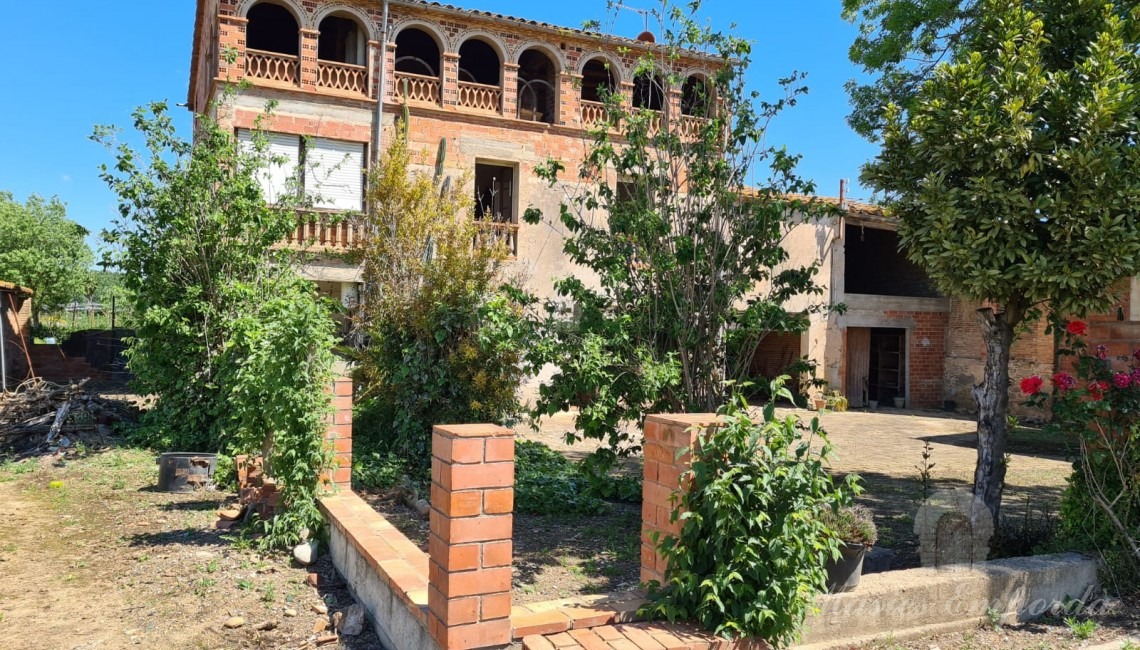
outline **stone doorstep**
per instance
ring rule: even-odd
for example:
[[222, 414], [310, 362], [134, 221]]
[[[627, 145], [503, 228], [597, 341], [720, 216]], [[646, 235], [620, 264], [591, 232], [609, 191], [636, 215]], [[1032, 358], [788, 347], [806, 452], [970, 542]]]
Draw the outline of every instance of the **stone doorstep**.
[[553, 634], [575, 630], [580, 630], [622, 623], [628, 623], [636, 620], [636, 612], [646, 600], [641, 592], [621, 592], [607, 595], [593, 595], [547, 601], [512, 607], [511, 615], [512, 627], [512, 638], [517, 641], [531, 636]]
[[330, 523], [343, 531], [346, 537], [357, 551], [380, 577], [392, 590], [420, 623], [427, 627], [428, 591], [427, 555], [377, 512], [352, 491], [343, 490], [336, 494], [320, 498], [318, 502], [320, 509]]

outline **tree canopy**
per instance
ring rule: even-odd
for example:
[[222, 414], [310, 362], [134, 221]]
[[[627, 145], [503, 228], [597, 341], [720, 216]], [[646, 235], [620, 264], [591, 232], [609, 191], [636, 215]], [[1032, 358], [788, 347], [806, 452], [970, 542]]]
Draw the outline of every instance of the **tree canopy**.
[[1111, 303], [1113, 286], [1140, 268], [1140, 152], [1135, 145], [1140, 123], [1140, 64], [1136, 49], [1140, 27], [1140, 9], [1122, 12], [1112, 5], [1090, 0], [1056, 0], [1025, 3], [1008, 0], [988, 0], [976, 7], [976, 23], [947, 63], [935, 67], [904, 106], [892, 102], [883, 107], [882, 151], [864, 170], [863, 180], [882, 194], [898, 224], [902, 248], [910, 259], [926, 269], [944, 293], [999, 307], [980, 312], [987, 349], [985, 380], [978, 389], [980, 452], [976, 488], [997, 515], [1004, 478], [1003, 452], [1008, 402], [1008, 358], [1017, 325], [1042, 309], [1065, 314], [1101, 309]]
[[77, 223], [67, 218], [65, 204], [55, 196], [49, 200], [33, 194], [21, 205], [9, 192], [0, 192], [0, 259], [0, 279], [30, 288], [35, 292], [33, 303], [33, 318], [38, 322], [39, 314], [83, 297], [88, 283], [93, 254], [85, 239], [89, 232]]

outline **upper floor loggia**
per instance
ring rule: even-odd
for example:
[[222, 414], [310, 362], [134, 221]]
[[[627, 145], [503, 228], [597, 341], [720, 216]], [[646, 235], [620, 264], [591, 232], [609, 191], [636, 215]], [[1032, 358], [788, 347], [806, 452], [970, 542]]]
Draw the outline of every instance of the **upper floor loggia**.
[[[213, 0], [218, 5], [217, 26], [196, 45], [196, 65], [191, 78], [191, 107], [208, 100], [207, 83], [245, 81], [252, 85], [316, 94], [335, 99], [375, 102], [383, 86], [386, 103], [400, 103], [556, 125], [586, 127], [606, 119], [603, 98], [614, 94], [629, 106], [659, 113], [662, 119], [679, 118], [682, 130], [697, 128], [712, 104], [710, 70], [716, 63], [709, 59], [682, 60], [671, 73], [637, 71], [637, 48], [652, 48], [652, 36], [644, 33], [639, 41], [613, 38], [574, 30], [554, 30], [538, 39], [533, 22], [457, 10], [416, 2], [390, 0], [402, 11], [390, 17], [386, 35], [377, 2], [359, 6], [337, 3], [300, 4], [290, 0]], [[206, 80], [200, 78], [199, 66], [207, 68]]]

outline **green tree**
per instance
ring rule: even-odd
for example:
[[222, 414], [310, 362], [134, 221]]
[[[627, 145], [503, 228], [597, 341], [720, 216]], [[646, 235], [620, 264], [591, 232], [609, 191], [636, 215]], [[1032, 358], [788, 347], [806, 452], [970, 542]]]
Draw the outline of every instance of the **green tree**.
[[258, 176], [265, 167], [284, 163], [270, 156], [264, 134], [256, 132], [252, 146], [244, 146], [227, 130], [208, 117], [198, 115], [193, 143], [182, 139], [175, 130], [164, 103], [136, 110], [133, 122], [147, 144], [144, 154], [116, 142], [113, 128], [99, 127], [93, 137], [113, 151], [115, 165], [103, 167], [102, 177], [119, 198], [120, 218], [105, 235], [113, 253], [110, 262], [122, 271], [124, 284], [133, 297], [136, 335], [127, 353], [138, 393], [157, 397], [154, 407], [145, 412], [137, 435], [144, 442], [163, 449], [262, 454], [269, 474], [281, 484], [283, 511], [266, 528], [265, 544], [275, 546], [298, 541], [301, 528], [317, 529], [322, 519], [315, 505], [320, 473], [329, 467], [330, 457], [324, 441], [332, 366], [333, 325], [328, 309], [318, 298], [313, 284], [300, 278], [288, 253], [271, 248], [296, 226], [296, 212], [305, 202], [284, 198], [276, 205], [266, 205]]
[[1111, 5], [1086, 0], [1031, 3], [991, 0], [982, 4], [980, 22], [950, 63], [936, 67], [905, 108], [894, 103], [886, 107], [882, 151], [864, 170], [864, 182], [884, 193], [891, 213], [898, 219], [901, 244], [908, 257], [925, 268], [944, 292], [990, 305], [978, 311], [986, 352], [983, 382], [973, 390], [978, 404], [978, 457], [974, 489], [997, 518], [1004, 486], [1010, 349], [1019, 327], [1043, 311], [1081, 314], [1110, 304], [1113, 284], [1135, 273], [1140, 265], [1140, 229], [1136, 229], [1140, 192], [1140, 154], [1135, 145], [1140, 122], [1136, 44], [1140, 22], [1136, 10], [1120, 16]]
[[11, 282], [30, 288], [34, 291], [32, 321], [38, 327], [40, 314], [82, 297], [88, 284], [89, 268], [93, 260], [93, 254], [85, 239], [89, 231], [66, 217], [66, 205], [57, 198], [47, 200], [32, 194], [24, 204], [18, 203], [10, 192], [0, 192], [0, 264], [0, 280]]
[[[558, 299], [546, 302], [536, 319], [537, 341], [527, 352], [533, 370], [552, 364], [558, 371], [541, 388], [534, 415], [544, 416], [578, 405], [577, 434], [609, 441], [603, 457], [633, 449], [626, 423], [640, 423], [648, 412], [715, 411], [730, 392], [725, 381], [745, 379], [755, 344], [772, 330], [796, 331], [806, 327], [807, 313], [788, 314], [782, 307], [791, 298], [821, 294], [813, 279], [818, 264], [791, 261], [782, 241], [794, 225], [826, 214], [829, 209], [808, 198], [815, 186], [794, 174], [798, 157], [763, 143], [769, 122], [803, 93], [798, 74], [781, 81], [785, 95], [771, 101], [761, 101], [744, 86], [752, 45], [739, 37], [711, 30], [692, 17], [701, 4], [695, 1], [683, 9], [664, 3], [653, 13], [661, 23], [661, 45], [637, 61], [634, 106], [613, 93], [604, 95], [606, 119], [591, 130], [587, 154], [570, 182], [561, 180], [562, 162], [551, 159], [538, 171], [550, 184], [566, 191], [557, 220], [568, 233], [563, 252], [589, 273], [557, 280]], [[712, 70], [705, 83], [690, 83], [686, 116], [635, 106], [652, 104], [652, 93], [685, 86], [680, 57], [703, 56]], [[525, 216], [532, 224], [546, 217], [532, 208]], [[749, 187], [750, 178], [768, 173], [760, 187]], [[741, 353], [728, 356], [730, 346]], [[807, 311], [825, 309], [820, 303]]]
[[425, 152], [411, 151], [406, 136], [395, 137], [368, 181], [366, 223], [369, 234], [361, 248], [367, 294], [363, 302], [364, 329], [370, 342], [360, 352], [361, 417], [354, 430], [357, 443], [384, 453], [396, 453], [417, 477], [428, 467], [431, 456], [431, 427], [442, 422], [503, 422], [519, 412], [516, 394], [522, 378], [519, 347], [521, 309], [511, 298], [512, 292], [499, 290], [507, 251], [473, 221], [473, 201], [464, 178], [455, 184], [443, 174], [447, 141], [440, 143], [434, 174], [412, 170]]

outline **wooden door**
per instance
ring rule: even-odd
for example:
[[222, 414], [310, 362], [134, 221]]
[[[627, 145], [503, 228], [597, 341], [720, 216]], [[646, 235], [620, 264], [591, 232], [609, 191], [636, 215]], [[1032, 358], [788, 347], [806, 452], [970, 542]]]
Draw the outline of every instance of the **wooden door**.
[[847, 328], [847, 367], [845, 391], [850, 407], [861, 407], [866, 405], [868, 380], [870, 372], [871, 328]]

